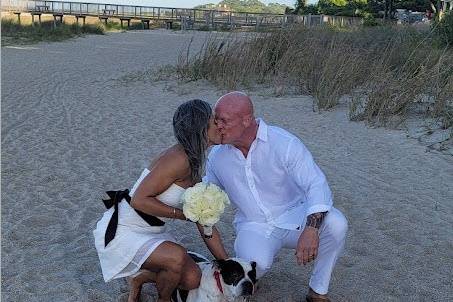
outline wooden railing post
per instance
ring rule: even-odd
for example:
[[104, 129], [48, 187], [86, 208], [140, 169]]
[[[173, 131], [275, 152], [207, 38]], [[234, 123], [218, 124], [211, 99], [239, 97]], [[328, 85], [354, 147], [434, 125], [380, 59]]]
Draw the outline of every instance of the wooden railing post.
[[215, 29], [214, 28], [215, 24], [214, 19], [214, 11], [211, 11], [211, 28]]

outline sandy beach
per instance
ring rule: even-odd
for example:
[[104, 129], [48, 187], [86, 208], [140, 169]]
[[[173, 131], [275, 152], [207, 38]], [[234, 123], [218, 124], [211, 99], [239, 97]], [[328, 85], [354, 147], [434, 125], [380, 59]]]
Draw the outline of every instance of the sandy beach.
[[[1, 152], [2, 301], [126, 301], [128, 288], [124, 279], [104, 284], [91, 232], [104, 210], [104, 191], [130, 187], [153, 156], [174, 142], [171, 124], [172, 114], [179, 104], [193, 98], [202, 98], [212, 104], [224, 92], [207, 82], [183, 83], [172, 80], [153, 80], [154, 72], [142, 73], [163, 65], [176, 63], [180, 51], [193, 38], [193, 45], [199, 47], [209, 33], [156, 30], [113, 33], [102, 36], [89, 36], [63, 42], [2, 48], [1, 93]], [[349, 229], [344, 256], [340, 259], [333, 274], [329, 295], [333, 301], [453, 301], [453, 156], [436, 152], [426, 152], [427, 148], [403, 131], [369, 127], [361, 122], [349, 122], [344, 104], [331, 111], [313, 113], [311, 97], [294, 96], [276, 97], [262, 90], [247, 90], [253, 99], [257, 114], [269, 123], [284, 127], [300, 136], [327, 177], [334, 195], [334, 204], [348, 217]], [[260, 288], [251, 301], [304, 301], [312, 265], [298, 267], [292, 251], [283, 250], [275, 260], [273, 270], [263, 278]], [[189, 249], [210, 256], [194, 227], [179, 221], [171, 227], [179, 240]], [[228, 251], [233, 254], [232, 210], [218, 224]], [[155, 291], [152, 285], [147, 285], [142, 297], [144, 301], [154, 301]]]

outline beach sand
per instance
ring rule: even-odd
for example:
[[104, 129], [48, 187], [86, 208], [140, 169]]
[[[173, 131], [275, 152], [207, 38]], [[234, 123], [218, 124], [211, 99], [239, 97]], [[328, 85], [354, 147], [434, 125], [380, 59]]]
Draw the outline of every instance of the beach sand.
[[[193, 46], [200, 45], [208, 34], [203, 32], [135, 31], [80, 38], [63, 42], [2, 48], [2, 133], [1, 193], [2, 227], [2, 301], [125, 301], [127, 294], [126, 280], [103, 281], [92, 234], [93, 228], [105, 209], [101, 201], [106, 190], [129, 188], [154, 156], [174, 142], [171, 126], [172, 114], [179, 104], [193, 98], [201, 98], [213, 103], [223, 92], [207, 82], [183, 83], [172, 80], [156, 81], [136, 75], [164, 64], [174, 64], [181, 50], [194, 35]], [[330, 295], [333, 301], [453, 301], [453, 156], [429, 151], [415, 139], [408, 138], [404, 131], [367, 127], [364, 123], [348, 121], [346, 106], [340, 106], [334, 110], [318, 113], [312, 112], [312, 98], [299, 96], [274, 97], [262, 90], [247, 90], [255, 103], [257, 116], [263, 117], [268, 123], [282, 126], [300, 136], [329, 180], [334, 196], [334, 204], [348, 217], [349, 229], [344, 255], [338, 262], [331, 280]], [[303, 301], [312, 267], [297, 266], [293, 251], [284, 250], [276, 257], [272, 271], [263, 278], [259, 290], [251, 301]], [[178, 221], [171, 227], [180, 241], [189, 249], [209, 255], [194, 227]], [[233, 254], [232, 212], [230, 209], [219, 224], [228, 251]], [[143, 301], [154, 301], [155, 291], [152, 285], [147, 285], [143, 294]]]

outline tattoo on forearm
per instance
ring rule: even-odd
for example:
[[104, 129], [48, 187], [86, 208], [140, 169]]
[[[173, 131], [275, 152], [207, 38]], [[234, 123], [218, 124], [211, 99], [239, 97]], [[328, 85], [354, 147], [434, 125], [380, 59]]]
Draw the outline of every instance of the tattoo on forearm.
[[306, 226], [312, 227], [318, 229], [321, 225], [323, 221], [325, 216], [326, 216], [327, 212], [321, 212], [317, 213], [314, 213], [308, 216], [307, 219]]

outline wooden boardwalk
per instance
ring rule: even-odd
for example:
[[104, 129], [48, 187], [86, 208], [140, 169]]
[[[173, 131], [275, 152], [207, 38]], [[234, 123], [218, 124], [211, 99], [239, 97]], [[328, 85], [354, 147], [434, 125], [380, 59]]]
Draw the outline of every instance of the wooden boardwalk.
[[129, 27], [131, 20], [140, 20], [143, 24], [143, 28], [149, 28], [150, 22], [159, 22], [166, 23], [167, 28], [172, 28], [174, 22], [179, 23], [182, 29], [190, 29], [204, 27], [208, 29], [217, 29], [254, 28], [268, 28], [285, 27], [291, 24], [297, 23], [309, 26], [321, 25], [327, 23], [347, 26], [360, 24], [360, 18], [341, 17], [318, 15], [299, 16], [293, 15], [240, 12], [213, 10], [180, 8], [124, 5], [58, 1], [16, 0], [2, 0], [1, 5], [2, 11], [9, 11], [18, 15], [20, 21], [20, 13], [31, 13], [33, 20], [36, 15], [40, 22], [42, 14], [52, 14], [55, 21], [63, 22], [63, 16], [75, 16], [77, 20], [82, 19], [84, 23], [87, 16], [96, 17], [107, 23], [108, 19], [115, 18], [121, 20], [121, 25], [126, 21]]
[[17, 14], [22, 13], [29, 13], [33, 15], [52, 14], [61, 18], [66, 15], [75, 16], [79, 18], [83, 18], [88, 16], [97, 17], [106, 22], [110, 18], [115, 18], [126, 21], [134, 19], [148, 22], [153, 21], [160, 21], [165, 22], [171, 26], [172, 22], [180, 22], [186, 27], [191, 27], [195, 24], [203, 24], [211, 28], [216, 28], [220, 26], [232, 28], [246, 26], [253, 26], [258, 27], [263, 26], [267, 27], [271, 26], [275, 27], [284, 26], [288, 23], [288, 17], [283, 14], [271, 14], [212, 10], [162, 7], [121, 5], [59, 1], [11, 0], [2, 1], [2, 11], [11, 11]]

